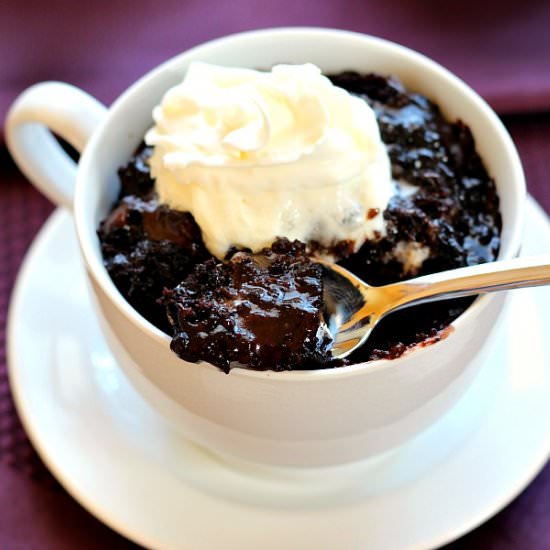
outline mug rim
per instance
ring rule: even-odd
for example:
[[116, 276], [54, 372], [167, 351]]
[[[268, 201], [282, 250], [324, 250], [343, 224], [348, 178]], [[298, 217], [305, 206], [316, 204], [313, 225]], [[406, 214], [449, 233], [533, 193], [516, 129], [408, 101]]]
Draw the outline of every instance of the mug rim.
[[[515, 193], [513, 204], [517, 204], [516, 221], [514, 226], [508, 229], [510, 233], [508, 248], [500, 259], [511, 258], [519, 252], [523, 219], [523, 205], [526, 195], [525, 178], [519, 155], [508, 132], [492, 108], [469, 86], [445, 67], [421, 53], [389, 40], [357, 32], [331, 28], [298, 26], [300, 27], [278, 27], [234, 33], [199, 44], [172, 57], [146, 73], [127, 88], [110, 106], [106, 118], [95, 131], [83, 152], [79, 164], [74, 199], [74, 217], [79, 244], [89, 274], [105, 293], [110, 301], [128, 321], [153, 338], [158, 345], [170, 346], [170, 337], [137, 312], [117, 289], [104, 266], [97, 244], [87, 238], [88, 233], [82, 213], [87, 204], [81, 199], [86, 182], [84, 175], [93, 166], [93, 154], [103, 134], [108, 128], [114, 112], [118, 111], [138, 89], [161, 74], [181, 65], [185, 59], [207, 54], [209, 50], [216, 49], [230, 42], [233, 47], [239, 43], [263, 38], [306, 37], [313, 39], [332, 37], [352, 40], [389, 49], [406, 58], [423, 69], [435, 72], [479, 107], [492, 131], [500, 134], [505, 155], [509, 158], [513, 169], [511, 190]], [[267, 370], [256, 370], [237, 367], [231, 369], [231, 375], [286, 381], [308, 380], [314, 378], [339, 378], [391, 368], [398, 368], [413, 353], [415, 357], [432, 352], [432, 347], [441, 342], [435, 342], [424, 346], [422, 342], [413, 345], [396, 359], [380, 359], [338, 367], [304, 370], [279, 371]], [[458, 317], [450, 324], [451, 330], [445, 339], [454, 337], [452, 333], [466, 323], [495, 296], [486, 294], [479, 297]], [[211, 367], [224, 375], [217, 367], [202, 361], [191, 366], [199, 368]], [[185, 364], [189, 363], [180, 359]]]

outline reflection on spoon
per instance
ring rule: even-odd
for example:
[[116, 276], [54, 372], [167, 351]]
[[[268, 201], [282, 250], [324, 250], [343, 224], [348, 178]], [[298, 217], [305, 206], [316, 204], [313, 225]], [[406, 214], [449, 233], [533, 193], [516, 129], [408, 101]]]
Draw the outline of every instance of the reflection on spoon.
[[347, 270], [336, 264], [319, 260], [323, 268], [325, 318], [330, 331], [334, 339], [332, 353], [335, 358], [344, 358], [365, 343], [376, 324], [388, 313], [406, 307], [432, 301], [462, 297], [490, 292], [550, 284], [550, 257], [546, 255], [489, 263], [437, 273], [393, 284], [377, 287], [370, 286]]

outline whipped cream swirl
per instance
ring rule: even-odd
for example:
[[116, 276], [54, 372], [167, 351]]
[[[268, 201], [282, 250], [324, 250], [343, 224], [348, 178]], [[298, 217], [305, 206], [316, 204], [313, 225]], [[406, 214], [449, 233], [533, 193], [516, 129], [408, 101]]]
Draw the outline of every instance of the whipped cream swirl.
[[367, 239], [384, 232], [383, 212], [393, 192], [390, 163], [373, 111], [364, 101], [335, 86], [313, 65], [277, 65], [269, 72], [223, 67], [194, 62], [190, 66], [182, 83], [170, 89], [153, 112], [155, 125], [146, 133], [145, 142], [155, 147], [150, 163], [160, 201], [174, 209], [191, 212], [201, 229], [206, 246], [217, 258], [222, 258], [231, 246], [249, 248], [254, 252], [271, 245], [277, 237], [317, 242], [327, 247], [344, 240], [353, 241], [356, 250]]

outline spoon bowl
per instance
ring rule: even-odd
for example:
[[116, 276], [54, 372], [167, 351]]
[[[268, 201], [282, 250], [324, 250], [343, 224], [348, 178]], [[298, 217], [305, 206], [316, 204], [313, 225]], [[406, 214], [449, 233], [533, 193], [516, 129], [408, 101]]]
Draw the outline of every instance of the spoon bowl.
[[325, 308], [324, 313], [326, 322], [333, 339], [332, 355], [336, 358], [344, 358], [366, 342], [377, 323], [388, 313], [413, 305], [434, 301], [474, 295], [490, 292], [550, 284], [550, 256], [543, 256], [494, 262], [446, 271], [378, 287], [369, 285], [349, 271], [334, 263], [319, 261], [323, 268], [324, 298]]

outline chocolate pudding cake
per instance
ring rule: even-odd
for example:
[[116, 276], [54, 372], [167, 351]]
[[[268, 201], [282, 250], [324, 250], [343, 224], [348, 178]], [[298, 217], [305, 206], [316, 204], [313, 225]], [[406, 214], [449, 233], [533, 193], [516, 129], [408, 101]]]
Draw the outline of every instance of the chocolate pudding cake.
[[279, 370], [328, 368], [372, 360], [397, 358], [413, 345], [437, 341], [445, 335], [450, 323], [468, 308], [473, 299], [457, 299], [416, 306], [390, 314], [377, 326], [366, 344], [346, 359], [337, 361], [331, 357], [332, 338], [324, 320], [323, 281], [315, 255], [329, 256], [371, 285], [382, 285], [421, 275], [496, 260], [500, 244], [501, 219], [495, 186], [475, 148], [471, 130], [460, 121], [447, 121], [436, 104], [420, 94], [409, 92], [396, 78], [348, 71], [329, 76], [331, 83], [366, 103], [374, 112], [381, 137], [390, 161], [393, 192], [384, 210], [370, 207], [363, 216], [366, 221], [376, 218], [383, 223], [383, 230], [375, 230], [359, 245], [351, 239], [335, 240], [329, 245], [314, 238], [303, 242], [280, 235], [269, 245], [255, 251], [239, 245], [230, 246], [221, 259], [207, 245], [203, 229], [191, 212], [175, 209], [160, 201], [149, 162], [154, 148], [143, 143], [127, 164], [119, 170], [120, 192], [117, 202], [98, 230], [105, 265], [118, 290], [140, 314], [172, 337], [171, 349], [188, 362], [207, 361], [228, 373], [232, 367]]

